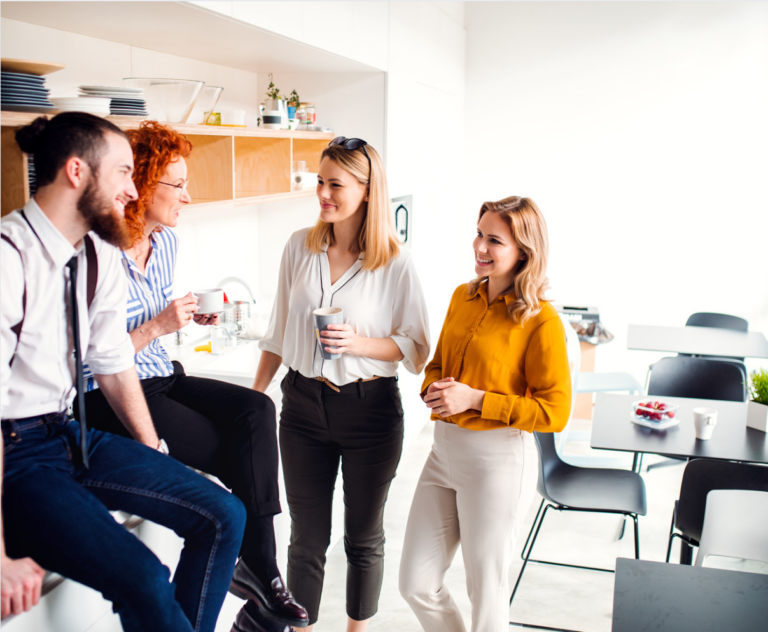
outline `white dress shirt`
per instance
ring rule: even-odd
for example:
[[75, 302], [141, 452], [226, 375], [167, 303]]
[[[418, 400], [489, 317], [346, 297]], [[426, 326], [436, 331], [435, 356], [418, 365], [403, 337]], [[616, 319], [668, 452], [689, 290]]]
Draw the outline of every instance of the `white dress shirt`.
[[285, 247], [280, 268], [278, 290], [267, 334], [259, 343], [260, 349], [281, 356], [284, 364], [309, 378], [322, 376], [337, 385], [344, 385], [363, 378], [396, 376], [398, 363], [344, 354], [337, 360], [323, 360], [314, 330], [313, 311], [321, 307], [342, 307], [345, 323], [352, 325], [358, 335], [376, 338], [391, 337], [404, 355], [402, 362], [410, 372], [418, 375], [426, 364], [430, 350], [428, 318], [422, 290], [410, 253], [405, 249], [387, 265], [374, 271], [362, 270], [364, 255], [332, 285], [326, 246], [320, 254], [311, 253], [304, 245], [309, 229], [303, 229], [293, 234]]
[[[75, 397], [74, 341], [70, 325], [69, 270], [66, 265], [73, 255], [78, 255], [77, 289], [81, 344], [84, 359], [97, 374], [115, 374], [134, 366], [134, 348], [126, 328], [127, 287], [119, 250], [109, 245], [91, 232], [98, 260], [98, 280], [91, 308], [87, 308], [87, 268], [85, 252], [81, 242], [77, 251], [56, 228], [32, 198], [23, 209], [33, 231], [18, 210], [4, 217], [1, 226], [2, 233], [10, 237], [22, 254], [23, 264], [18, 252], [3, 239], [0, 243], [0, 418], [16, 419], [56, 412], [65, 412]], [[25, 282], [27, 294], [24, 322], [19, 340], [10, 329], [22, 319], [22, 298]]]

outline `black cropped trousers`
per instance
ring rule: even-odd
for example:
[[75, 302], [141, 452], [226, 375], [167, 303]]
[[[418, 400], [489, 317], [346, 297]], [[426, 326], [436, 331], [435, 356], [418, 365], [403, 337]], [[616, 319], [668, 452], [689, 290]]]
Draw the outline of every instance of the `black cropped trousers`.
[[[141, 384], [158, 435], [167, 441], [171, 456], [186, 465], [219, 478], [246, 505], [247, 521], [241, 552], [249, 567], [267, 583], [278, 574], [275, 558], [275, 540], [272, 516], [281, 512], [278, 483], [278, 456], [275, 406], [268, 396], [250, 389], [221, 381], [185, 375], [182, 365], [174, 360], [174, 374], [170, 376], [142, 379]], [[97, 389], [86, 394], [86, 416], [89, 427], [129, 437], [128, 432], [109, 405], [101, 390]]]
[[346, 603], [348, 617], [360, 621], [372, 617], [377, 611], [383, 576], [384, 539], [383, 518], [385, 502], [401, 456], [403, 437], [403, 411], [396, 378], [381, 378], [368, 382], [357, 382], [341, 387], [341, 392], [336, 392], [328, 385], [291, 370], [282, 383], [283, 399], [279, 436], [287, 496], [291, 519], [291, 536], [288, 554], [287, 584], [294, 596], [308, 611], [310, 624], [317, 622], [323, 583], [327, 549], [330, 543], [333, 494], [340, 463], [343, 479], [344, 501], [344, 544], [347, 557]]

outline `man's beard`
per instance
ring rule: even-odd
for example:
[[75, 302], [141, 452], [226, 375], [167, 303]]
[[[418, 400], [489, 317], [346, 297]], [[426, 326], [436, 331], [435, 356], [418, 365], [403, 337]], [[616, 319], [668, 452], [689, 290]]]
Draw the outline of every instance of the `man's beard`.
[[113, 209], [113, 200], [100, 190], [98, 176], [92, 176], [77, 203], [77, 208], [88, 223], [90, 229], [106, 242], [123, 250], [130, 248], [133, 244], [124, 217]]

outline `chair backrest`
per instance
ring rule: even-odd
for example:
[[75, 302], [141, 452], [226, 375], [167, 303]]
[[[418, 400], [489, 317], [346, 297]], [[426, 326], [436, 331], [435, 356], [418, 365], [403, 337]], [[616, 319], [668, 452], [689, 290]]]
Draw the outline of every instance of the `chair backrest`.
[[647, 392], [648, 396], [661, 396], [730, 401], [747, 401], [746, 378], [743, 366], [736, 362], [679, 356], [663, 358], [652, 366]]
[[702, 567], [709, 555], [759, 561], [768, 564], [768, 538], [765, 531], [768, 520], [768, 492], [749, 490], [713, 490], [708, 495], [700, 546], [695, 564]]
[[738, 489], [768, 492], [768, 467], [739, 463], [706, 459], [694, 459], [687, 464], [683, 475], [675, 522], [675, 527], [684, 534], [698, 541], [701, 539], [707, 496], [710, 491], [723, 489], [728, 490]]
[[540, 495], [550, 501], [556, 502], [556, 499], [551, 498], [546, 488], [546, 482], [549, 476], [557, 469], [563, 467], [569, 467], [559, 456], [556, 449], [554, 434], [534, 432], [534, 437], [536, 441], [539, 455], [539, 475], [537, 485], [537, 490]]
[[735, 316], [726, 314], [703, 312], [699, 312], [691, 315], [686, 322], [686, 326], [693, 326], [719, 328], [736, 330], [746, 332], [748, 331], [748, 321], [742, 318]]

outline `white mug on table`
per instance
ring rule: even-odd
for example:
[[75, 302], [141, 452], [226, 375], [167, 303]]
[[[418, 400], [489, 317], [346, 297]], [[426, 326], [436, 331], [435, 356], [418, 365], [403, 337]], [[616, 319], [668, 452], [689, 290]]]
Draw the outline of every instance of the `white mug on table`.
[[698, 407], [693, 409], [693, 416], [696, 438], [702, 440], [709, 440], [712, 436], [714, 428], [717, 422], [717, 410], [710, 408]]

